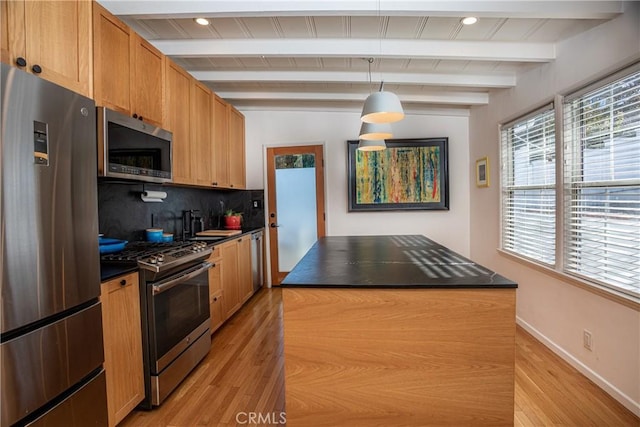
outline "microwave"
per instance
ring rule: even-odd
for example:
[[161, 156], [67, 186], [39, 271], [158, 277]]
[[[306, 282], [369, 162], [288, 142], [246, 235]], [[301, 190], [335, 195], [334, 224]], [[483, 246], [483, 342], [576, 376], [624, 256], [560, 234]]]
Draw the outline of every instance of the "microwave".
[[172, 133], [160, 128], [104, 107], [97, 107], [98, 139], [98, 174], [101, 176], [159, 183], [172, 182]]

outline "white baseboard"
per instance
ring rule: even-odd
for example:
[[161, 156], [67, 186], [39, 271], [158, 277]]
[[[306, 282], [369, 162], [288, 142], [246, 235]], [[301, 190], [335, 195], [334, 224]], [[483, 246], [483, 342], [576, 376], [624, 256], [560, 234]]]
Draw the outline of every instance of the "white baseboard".
[[516, 322], [523, 328], [569, 364], [592, 381], [637, 416], [640, 416], [640, 403], [635, 401], [606, 380], [601, 376], [565, 350], [518, 316], [516, 316]]

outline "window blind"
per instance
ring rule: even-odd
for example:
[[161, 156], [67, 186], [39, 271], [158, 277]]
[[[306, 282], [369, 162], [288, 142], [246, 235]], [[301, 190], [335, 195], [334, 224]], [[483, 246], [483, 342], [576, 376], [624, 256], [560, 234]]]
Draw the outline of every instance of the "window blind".
[[501, 127], [502, 175], [502, 232], [501, 241], [502, 249], [551, 265], [555, 263], [555, 123], [553, 104], [532, 115]]
[[563, 109], [565, 153], [564, 176], [564, 253], [563, 270], [598, 282], [634, 296], [640, 295], [640, 72], [636, 72], [576, 97], [568, 97]]

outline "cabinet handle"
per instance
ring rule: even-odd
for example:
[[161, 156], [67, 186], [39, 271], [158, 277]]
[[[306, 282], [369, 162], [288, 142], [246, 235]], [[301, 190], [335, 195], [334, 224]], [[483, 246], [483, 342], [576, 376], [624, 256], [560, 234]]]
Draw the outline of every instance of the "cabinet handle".
[[131, 116], [135, 119], [139, 118], [137, 117], [139, 116], [135, 113]]
[[144, 119], [142, 118], [144, 117], [140, 116], [137, 118], [142, 121]]
[[216, 264], [214, 263], [212, 263], [212, 268], [216, 267]]
[[230, 184], [230, 187], [233, 187], [233, 184]]
[[218, 298], [216, 297], [214, 297], [213, 301], [216, 302], [217, 302]]
[[212, 184], [213, 186], [217, 186], [219, 184], [217, 182], [213, 182]]
[[122, 286], [125, 286], [127, 283], [128, 282], [124, 279], [123, 278], [120, 282], [121, 287]]
[[42, 68], [38, 65], [36, 63], [33, 67], [32, 65], [32, 71], [37, 74], [40, 74], [42, 72]]
[[26, 59], [22, 57], [20, 57], [16, 58], [16, 62], [15, 60], [17, 66], [22, 67], [23, 67], [27, 65]]

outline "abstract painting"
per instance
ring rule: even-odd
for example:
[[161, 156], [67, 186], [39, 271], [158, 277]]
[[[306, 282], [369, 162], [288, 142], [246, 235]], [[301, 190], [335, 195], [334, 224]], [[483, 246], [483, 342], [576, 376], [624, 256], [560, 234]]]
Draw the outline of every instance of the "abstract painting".
[[380, 151], [357, 151], [358, 141], [348, 141], [349, 203], [349, 211], [414, 210], [449, 210], [448, 177], [448, 137], [438, 138], [404, 139], [390, 139], [386, 141], [387, 149]]

